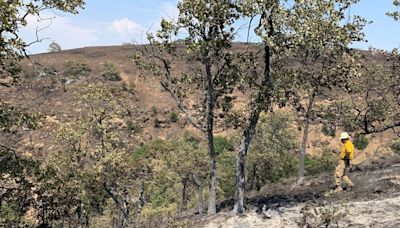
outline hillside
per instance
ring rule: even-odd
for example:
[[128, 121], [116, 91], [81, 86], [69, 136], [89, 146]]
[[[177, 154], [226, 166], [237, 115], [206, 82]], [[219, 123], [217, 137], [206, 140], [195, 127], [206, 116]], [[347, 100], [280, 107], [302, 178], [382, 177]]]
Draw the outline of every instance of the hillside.
[[[144, 75], [134, 64], [132, 57], [142, 46], [121, 46], [84, 48], [31, 56], [23, 62], [23, 70], [16, 84], [12, 85], [0, 86], [0, 100], [7, 106], [15, 108], [19, 111], [38, 114], [38, 125], [33, 128], [25, 126], [12, 126], [9, 131], [1, 133], [0, 144], [13, 149], [20, 157], [48, 162], [49, 155], [65, 152], [66, 144], [57, 138], [60, 127], [83, 116], [91, 108], [77, 103], [77, 94], [93, 83], [100, 83], [109, 89], [114, 98], [123, 101], [119, 104], [128, 115], [110, 120], [113, 129], [127, 129], [121, 137], [128, 155], [137, 149], [141, 152], [153, 149], [158, 153], [148, 155], [151, 159], [145, 161], [139, 160], [138, 173], [143, 172], [141, 165], [153, 165], [155, 170], [143, 175], [152, 176], [148, 180], [132, 172], [132, 182], [120, 184], [124, 187], [129, 186], [132, 196], [147, 197], [140, 194], [139, 183], [153, 191], [155, 196], [165, 199], [155, 202], [160, 204], [159, 208], [144, 207], [143, 217], [158, 224], [148, 226], [168, 226], [161, 219], [174, 217], [169, 210], [178, 211], [180, 189], [186, 177], [180, 173], [190, 169], [199, 168], [205, 184], [202, 188], [206, 189], [208, 164], [204, 162], [181, 168], [179, 162], [184, 163], [186, 158], [177, 159], [177, 171], [165, 170], [173, 167], [164, 155], [182, 152], [163, 144], [155, 140], [178, 139], [189, 133], [196, 136], [204, 143], [206, 138], [189, 123], [171, 98], [152, 75]], [[352, 176], [358, 187], [352, 192], [346, 192], [339, 196], [329, 191], [333, 186], [332, 173], [324, 173], [307, 177], [303, 186], [295, 185], [296, 180], [292, 177], [281, 182], [267, 179], [268, 185], [264, 186], [258, 191], [254, 190], [249, 193], [247, 201], [249, 212], [239, 218], [232, 215], [233, 200], [232, 195], [233, 178], [235, 154], [231, 150], [221, 158], [227, 160], [221, 169], [226, 168], [223, 178], [230, 186], [221, 186], [220, 192], [219, 213], [217, 217], [208, 217], [204, 220], [197, 218], [195, 206], [197, 190], [192, 182], [188, 188], [186, 197], [192, 200], [187, 215], [196, 217], [192, 222], [201, 227], [296, 227], [301, 220], [306, 206], [332, 210], [344, 207], [354, 212], [341, 222], [358, 226], [376, 225], [379, 220], [378, 216], [391, 201], [390, 210], [386, 211], [384, 227], [395, 227], [399, 223], [390, 216], [399, 216], [398, 211], [399, 193], [398, 161], [389, 147], [393, 139], [397, 137], [395, 132], [389, 130], [384, 132], [368, 135], [369, 144], [365, 149], [356, 151]], [[322, 133], [323, 123], [312, 123], [307, 148], [308, 155], [320, 157], [326, 149], [336, 152], [340, 150], [341, 145], [338, 139], [342, 129], [336, 129], [336, 136], [328, 136]], [[288, 106], [274, 109], [291, 117], [288, 130], [296, 142], [293, 156], [297, 157], [298, 145], [301, 139], [302, 130], [294, 110]], [[108, 197], [108, 202], [103, 202], [105, 209], [94, 218], [99, 224], [111, 217], [114, 205]], [[121, 80], [107, 80], [102, 75], [108, 63], [113, 63], [120, 72]], [[385, 64], [385, 58], [378, 53], [364, 52], [366, 59], [365, 64], [374, 63]], [[183, 49], [176, 63], [184, 71], [190, 71], [192, 66]], [[216, 131], [218, 136], [235, 136], [235, 129], [219, 127]], [[75, 70], [79, 68], [85, 74], [74, 77], [65, 76], [67, 70]], [[292, 67], [296, 67], [299, 62], [290, 58], [285, 62]], [[240, 94], [235, 105], [241, 106], [241, 101], [246, 100], [246, 95]], [[243, 44], [238, 43], [232, 48], [234, 52], [244, 48]], [[370, 213], [377, 215], [366, 221], [362, 218]], [[83, 167], [92, 165], [92, 161], [79, 163]], [[98, 179], [110, 177], [100, 171]], [[259, 48], [254, 45], [249, 48], [255, 51]], [[130, 171], [138, 167], [123, 167]], [[164, 190], [157, 190], [159, 182]], [[173, 201], [168, 204], [166, 199]], [[379, 205], [374, 210], [373, 205]], [[169, 153], [164, 153], [163, 148]]]
[[[53, 149], [50, 137], [52, 131], [56, 129], [58, 124], [74, 116], [79, 112], [74, 105], [74, 95], [82, 85], [93, 82], [103, 81], [111, 87], [122, 92], [123, 96], [129, 101], [129, 105], [135, 114], [135, 125], [142, 130], [139, 137], [139, 142], [146, 142], [156, 139], [168, 139], [181, 135], [186, 131], [197, 132], [192, 126], [186, 122], [185, 118], [178, 110], [174, 102], [167, 93], [163, 91], [158, 81], [151, 76], [145, 75], [136, 67], [132, 60], [132, 56], [141, 47], [127, 46], [101, 47], [94, 47], [69, 50], [58, 53], [50, 53], [31, 56], [23, 65], [23, 75], [17, 87], [0, 86], [0, 99], [10, 106], [20, 107], [24, 110], [43, 113], [45, 117], [44, 126], [26, 136], [22, 130], [19, 136], [11, 141], [6, 137], [1, 139], [15, 144], [19, 151], [24, 151], [31, 141], [35, 142], [35, 147], [42, 151], [48, 151]], [[310, 138], [308, 146], [308, 153], [317, 155], [321, 153], [323, 145], [328, 145], [338, 151], [340, 145], [336, 137], [325, 136], [321, 132], [322, 125], [313, 125], [310, 130]], [[391, 152], [386, 149], [394, 135], [391, 131], [372, 135], [369, 146], [357, 156], [356, 163], [360, 162], [367, 157], [377, 154]], [[66, 63], [71, 60], [76, 60], [88, 64], [91, 70], [88, 76], [66, 82], [65, 88], [57, 77], [61, 77]], [[106, 62], [114, 63], [121, 72], [122, 81], [118, 82], [104, 80], [101, 76], [102, 68]], [[385, 59], [380, 54], [366, 53], [367, 61], [384, 63]], [[185, 53], [182, 53], [182, 59], [178, 59], [176, 65], [186, 67]], [[169, 121], [171, 113], [177, 113], [179, 121], [173, 122]], [[223, 131], [217, 130], [217, 134], [228, 135], [233, 131]], [[243, 48], [242, 44], [235, 44], [233, 51]], [[289, 65], [296, 65], [296, 60], [287, 60]], [[155, 118], [161, 125], [154, 128]], [[58, 72], [58, 76], [51, 74], [48, 70]], [[339, 128], [336, 132], [337, 136], [341, 133]], [[297, 134], [300, 140], [301, 130]], [[257, 50], [255, 45], [250, 49]]]

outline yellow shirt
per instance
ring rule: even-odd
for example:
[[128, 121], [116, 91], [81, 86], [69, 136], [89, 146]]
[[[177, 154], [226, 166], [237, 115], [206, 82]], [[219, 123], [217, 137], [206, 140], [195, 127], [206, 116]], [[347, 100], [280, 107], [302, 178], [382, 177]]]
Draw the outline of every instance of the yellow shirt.
[[342, 149], [340, 154], [340, 158], [343, 159], [351, 159], [349, 160], [353, 159], [355, 149], [353, 143], [349, 140], [347, 140]]

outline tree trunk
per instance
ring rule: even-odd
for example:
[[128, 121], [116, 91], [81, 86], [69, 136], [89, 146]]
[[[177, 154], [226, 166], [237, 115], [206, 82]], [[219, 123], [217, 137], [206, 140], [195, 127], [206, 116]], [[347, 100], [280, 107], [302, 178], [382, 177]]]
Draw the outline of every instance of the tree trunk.
[[202, 216], [203, 216], [204, 210], [204, 204], [203, 189], [203, 185], [201, 181], [197, 176], [198, 175], [193, 174], [193, 180], [197, 187], [198, 193], [198, 201], [199, 201], [198, 205], [199, 215]]
[[211, 71], [211, 64], [206, 62], [207, 91], [206, 100], [206, 110], [207, 128], [206, 128], [208, 144], [208, 150], [210, 162], [210, 184], [208, 204], [208, 214], [216, 214], [216, 184], [217, 180], [216, 159], [216, 155], [214, 145], [214, 137], [213, 133], [214, 119], [214, 88], [212, 76]]
[[88, 213], [84, 208], [84, 203], [83, 205], [82, 201], [79, 201], [77, 210], [76, 212], [78, 216], [78, 222], [77, 227], [79, 228], [83, 228], [83, 227], [87, 228], [90, 227], [90, 219]]
[[236, 201], [235, 206], [235, 210], [237, 214], [241, 214], [244, 212], [245, 208], [244, 202], [245, 196], [245, 166], [247, 149], [246, 148], [246, 144], [249, 144], [249, 137], [244, 137], [241, 142], [238, 155], [237, 158], [236, 164], [237, 168], [236, 177], [236, 191], [235, 195]]
[[86, 213], [85, 218], [85, 226], [86, 228], [90, 228], [90, 219], [88, 213]]
[[303, 183], [305, 170], [304, 164], [306, 152], [308, 137], [309, 129], [310, 117], [311, 113], [314, 103], [315, 95], [315, 91], [314, 91], [310, 94], [309, 98], [308, 105], [305, 116], [303, 134], [302, 141], [300, 149], [299, 168], [299, 175], [298, 184], [302, 184]]
[[267, 108], [270, 106], [271, 98], [270, 90], [271, 86], [270, 69], [270, 61], [271, 55], [269, 46], [266, 43], [264, 48], [265, 54], [264, 78], [263, 79], [261, 88], [257, 96], [254, 104], [255, 106], [252, 111], [249, 120], [249, 124], [243, 133], [237, 157], [236, 166], [236, 183], [235, 204], [234, 209], [235, 213], [240, 214], [244, 213], [245, 207], [245, 189], [246, 179], [245, 181], [246, 173], [246, 160], [249, 147], [252, 139], [255, 134], [256, 127], [262, 110]]
[[144, 177], [142, 177], [141, 182], [141, 183], [139, 191], [139, 195], [138, 206], [136, 211], [137, 221], [140, 222], [140, 220], [142, 209], [146, 203], [146, 200], [144, 194], [145, 190], [144, 181]]
[[252, 174], [252, 178], [250, 182], [251, 184], [249, 189], [250, 191], [254, 189], [256, 184], [256, 165], [253, 165]]
[[182, 187], [182, 199], [181, 212], [182, 214], [185, 210], [186, 212], [187, 204], [187, 185], [189, 178], [187, 177], [185, 177], [181, 179]]
[[130, 202], [129, 195], [127, 189], [124, 189], [123, 194], [123, 195], [120, 194], [113, 188], [104, 183], [104, 188], [107, 193], [111, 196], [120, 212], [121, 221], [120, 222], [120, 227], [128, 227], [129, 225], [129, 200]]

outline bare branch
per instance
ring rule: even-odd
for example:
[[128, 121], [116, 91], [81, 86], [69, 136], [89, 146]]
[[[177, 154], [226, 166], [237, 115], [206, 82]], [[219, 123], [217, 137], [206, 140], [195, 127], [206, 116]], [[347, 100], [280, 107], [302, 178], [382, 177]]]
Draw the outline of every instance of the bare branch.
[[369, 129], [363, 129], [363, 132], [359, 134], [362, 135], [366, 135], [374, 133], [378, 133], [383, 132], [387, 130], [397, 128], [395, 127], [400, 127], [400, 120], [397, 120], [387, 125], [380, 127]]

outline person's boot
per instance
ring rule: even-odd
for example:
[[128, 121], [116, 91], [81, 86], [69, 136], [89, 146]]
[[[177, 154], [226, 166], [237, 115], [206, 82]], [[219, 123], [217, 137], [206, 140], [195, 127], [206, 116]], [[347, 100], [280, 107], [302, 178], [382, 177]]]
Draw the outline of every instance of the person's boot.
[[343, 188], [340, 186], [336, 186], [335, 190], [333, 191], [338, 192], [343, 192]]
[[347, 187], [346, 191], [352, 191], [354, 187], [354, 185], [351, 185]]

